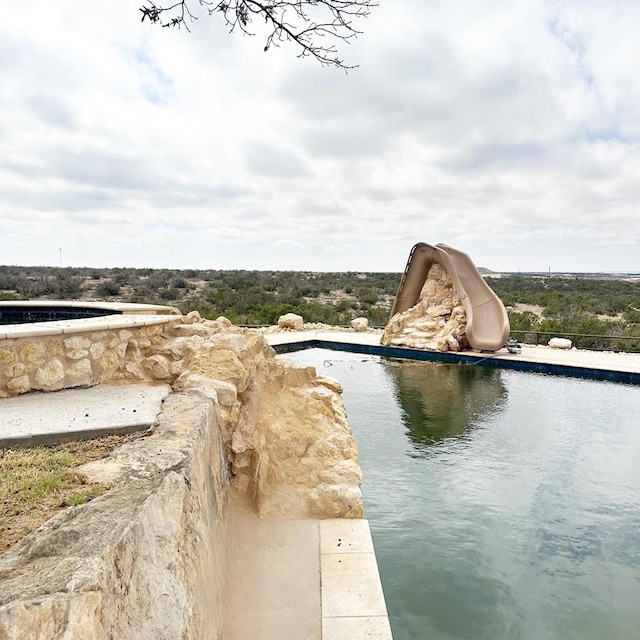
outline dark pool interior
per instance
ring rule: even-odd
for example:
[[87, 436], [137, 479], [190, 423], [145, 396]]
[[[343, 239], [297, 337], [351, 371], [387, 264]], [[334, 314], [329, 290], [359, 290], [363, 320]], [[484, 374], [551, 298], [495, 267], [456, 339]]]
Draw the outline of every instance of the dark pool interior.
[[39, 306], [3, 306], [0, 306], [0, 325], [29, 323], [68, 320], [96, 317], [123, 313], [118, 310], [89, 307], [67, 306], [49, 306], [45, 305]]

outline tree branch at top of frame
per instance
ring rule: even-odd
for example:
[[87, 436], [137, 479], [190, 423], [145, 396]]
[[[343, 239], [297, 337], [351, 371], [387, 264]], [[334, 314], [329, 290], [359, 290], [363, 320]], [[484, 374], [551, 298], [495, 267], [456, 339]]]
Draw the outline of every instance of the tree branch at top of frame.
[[323, 66], [333, 66], [346, 70], [358, 65], [347, 65], [339, 55], [336, 43], [348, 43], [361, 32], [354, 25], [355, 21], [369, 16], [371, 8], [378, 5], [372, 0], [190, 0], [180, 0], [171, 4], [157, 4], [152, 0], [145, 0], [145, 4], [140, 8], [143, 23], [147, 18], [151, 23], [167, 27], [183, 27], [189, 31], [192, 23], [199, 18], [192, 8], [195, 3], [210, 15], [221, 14], [231, 33], [238, 30], [250, 35], [255, 35], [250, 29], [253, 21], [257, 19], [264, 22], [267, 34], [264, 52], [274, 46], [279, 46], [284, 42], [293, 42], [299, 49], [298, 57], [312, 56]]

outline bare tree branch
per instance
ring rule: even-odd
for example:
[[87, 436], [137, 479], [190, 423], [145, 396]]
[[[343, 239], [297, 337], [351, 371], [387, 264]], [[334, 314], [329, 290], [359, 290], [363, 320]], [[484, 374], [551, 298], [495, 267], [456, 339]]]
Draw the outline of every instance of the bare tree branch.
[[284, 42], [291, 41], [299, 47], [298, 57], [312, 56], [324, 66], [333, 66], [347, 70], [354, 67], [345, 64], [338, 54], [336, 41], [348, 42], [360, 33], [354, 26], [354, 21], [369, 16], [371, 7], [378, 5], [372, 0], [181, 0], [169, 5], [159, 5], [149, 0], [140, 8], [143, 23], [146, 18], [152, 23], [167, 27], [184, 27], [190, 32], [190, 24], [198, 19], [189, 6], [189, 2], [196, 3], [210, 14], [220, 13], [231, 31], [239, 30], [250, 35], [255, 35], [249, 28], [255, 18], [263, 20], [267, 30], [265, 51]]

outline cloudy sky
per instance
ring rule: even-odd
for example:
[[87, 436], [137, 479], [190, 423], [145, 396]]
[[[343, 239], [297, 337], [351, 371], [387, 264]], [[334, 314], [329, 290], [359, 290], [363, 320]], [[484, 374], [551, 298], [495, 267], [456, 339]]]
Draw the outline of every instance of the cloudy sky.
[[469, 253], [477, 265], [509, 271], [640, 271], [640, 2], [628, 0], [384, 0], [360, 26], [364, 34], [340, 51], [349, 63], [360, 65], [348, 74], [298, 57], [293, 45], [263, 53], [264, 38], [228, 34], [219, 17], [202, 15], [190, 33], [141, 24], [137, 0], [33, 0], [12, 4], [0, 22], [0, 264], [69, 266], [401, 271], [414, 242], [444, 242]]

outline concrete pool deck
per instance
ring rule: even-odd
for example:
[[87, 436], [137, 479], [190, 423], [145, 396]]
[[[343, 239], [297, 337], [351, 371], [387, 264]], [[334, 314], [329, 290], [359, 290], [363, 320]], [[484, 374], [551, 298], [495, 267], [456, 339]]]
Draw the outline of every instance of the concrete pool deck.
[[0, 399], [0, 448], [54, 444], [81, 439], [85, 440], [108, 435], [124, 434], [148, 429], [155, 424], [163, 401], [171, 391], [170, 385], [139, 384], [118, 386], [100, 385], [88, 388], [67, 389], [51, 392], [36, 392]]

